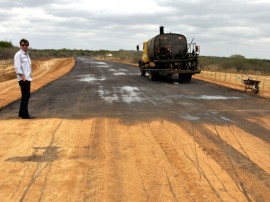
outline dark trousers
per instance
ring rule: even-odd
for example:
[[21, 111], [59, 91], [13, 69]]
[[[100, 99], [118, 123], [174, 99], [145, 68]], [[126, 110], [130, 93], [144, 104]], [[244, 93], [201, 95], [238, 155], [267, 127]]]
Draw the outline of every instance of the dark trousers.
[[31, 81], [21, 81], [23, 80], [19, 81], [19, 83], [21, 90], [21, 98], [19, 114], [20, 117], [25, 117], [29, 116], [28, 109], [28, 105], [30, 97], [30, 89]]

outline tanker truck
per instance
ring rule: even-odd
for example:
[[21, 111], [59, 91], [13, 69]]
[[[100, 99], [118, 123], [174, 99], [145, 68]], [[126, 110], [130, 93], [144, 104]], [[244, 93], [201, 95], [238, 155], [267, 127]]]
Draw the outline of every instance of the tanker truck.
[[[164, 27], [160, 25], [160, 33], [147, 41], [143, 42], [143, 46], [142, 55], [139, 60], [139, 65], [141, 76], [145, 76], [146, 73], [148, 73], [149, 79], [153, 80], [157, 79], [159, 75], [171, 76], [178, 73], [179, 81], [191, 81], [192, 75], [201, 73], [198, 67], [199, 46], [196, 45], [196, 43], [193, 43], [193, 39], [189, 45], [185, 36], [181, 34], [173, 33], [164, 33]], [[139, 45], [137, 45], [137, 51], [139, 51]]]

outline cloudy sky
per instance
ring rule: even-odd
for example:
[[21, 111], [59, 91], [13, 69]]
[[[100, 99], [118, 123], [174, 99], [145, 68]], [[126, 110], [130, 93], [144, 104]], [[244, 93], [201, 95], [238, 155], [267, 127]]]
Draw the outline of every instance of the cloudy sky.
[[0, 40], [12, 41], [15, 46], [21, 38], [27, 38], [30, 42], [31, 47], [37, 49], [59, 49], [63, 48], [97, 50], [101, 49], [112, 50], [117, 50], [121, 49], [130, 50], [135, 50], [137, 45], [159, 33], [159, 26], [165, 26], [165, 32], [181, 33], [185, 35], [190, 42], [194, 37], [194, 42], [198, 43], [201, 48], [201, 55], [208, 56], [223, 56], [228, 57], [235, 54], [239, 54], [249, 58], [270, 59], [270, 20], [270, 0], [171, 0], [75, 0], [48, 0], [44, 1], [32, 0], [0, 0]]

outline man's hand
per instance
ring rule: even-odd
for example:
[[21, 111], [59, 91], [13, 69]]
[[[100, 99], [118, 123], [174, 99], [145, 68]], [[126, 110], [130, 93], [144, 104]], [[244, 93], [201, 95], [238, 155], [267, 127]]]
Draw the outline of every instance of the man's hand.
[[24, 74], [22, 74], [21, 77], [23, 81], [26, 81], [26, 78]]

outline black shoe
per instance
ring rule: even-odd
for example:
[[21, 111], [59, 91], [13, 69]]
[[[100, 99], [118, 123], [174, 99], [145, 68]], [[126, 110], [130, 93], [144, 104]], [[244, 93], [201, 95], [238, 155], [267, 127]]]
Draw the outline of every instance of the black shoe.
[[31, 119], [36, 118], [36, 117], [32, 115], [27, 115], [29, 116], [23, 116], [22, 119]]

